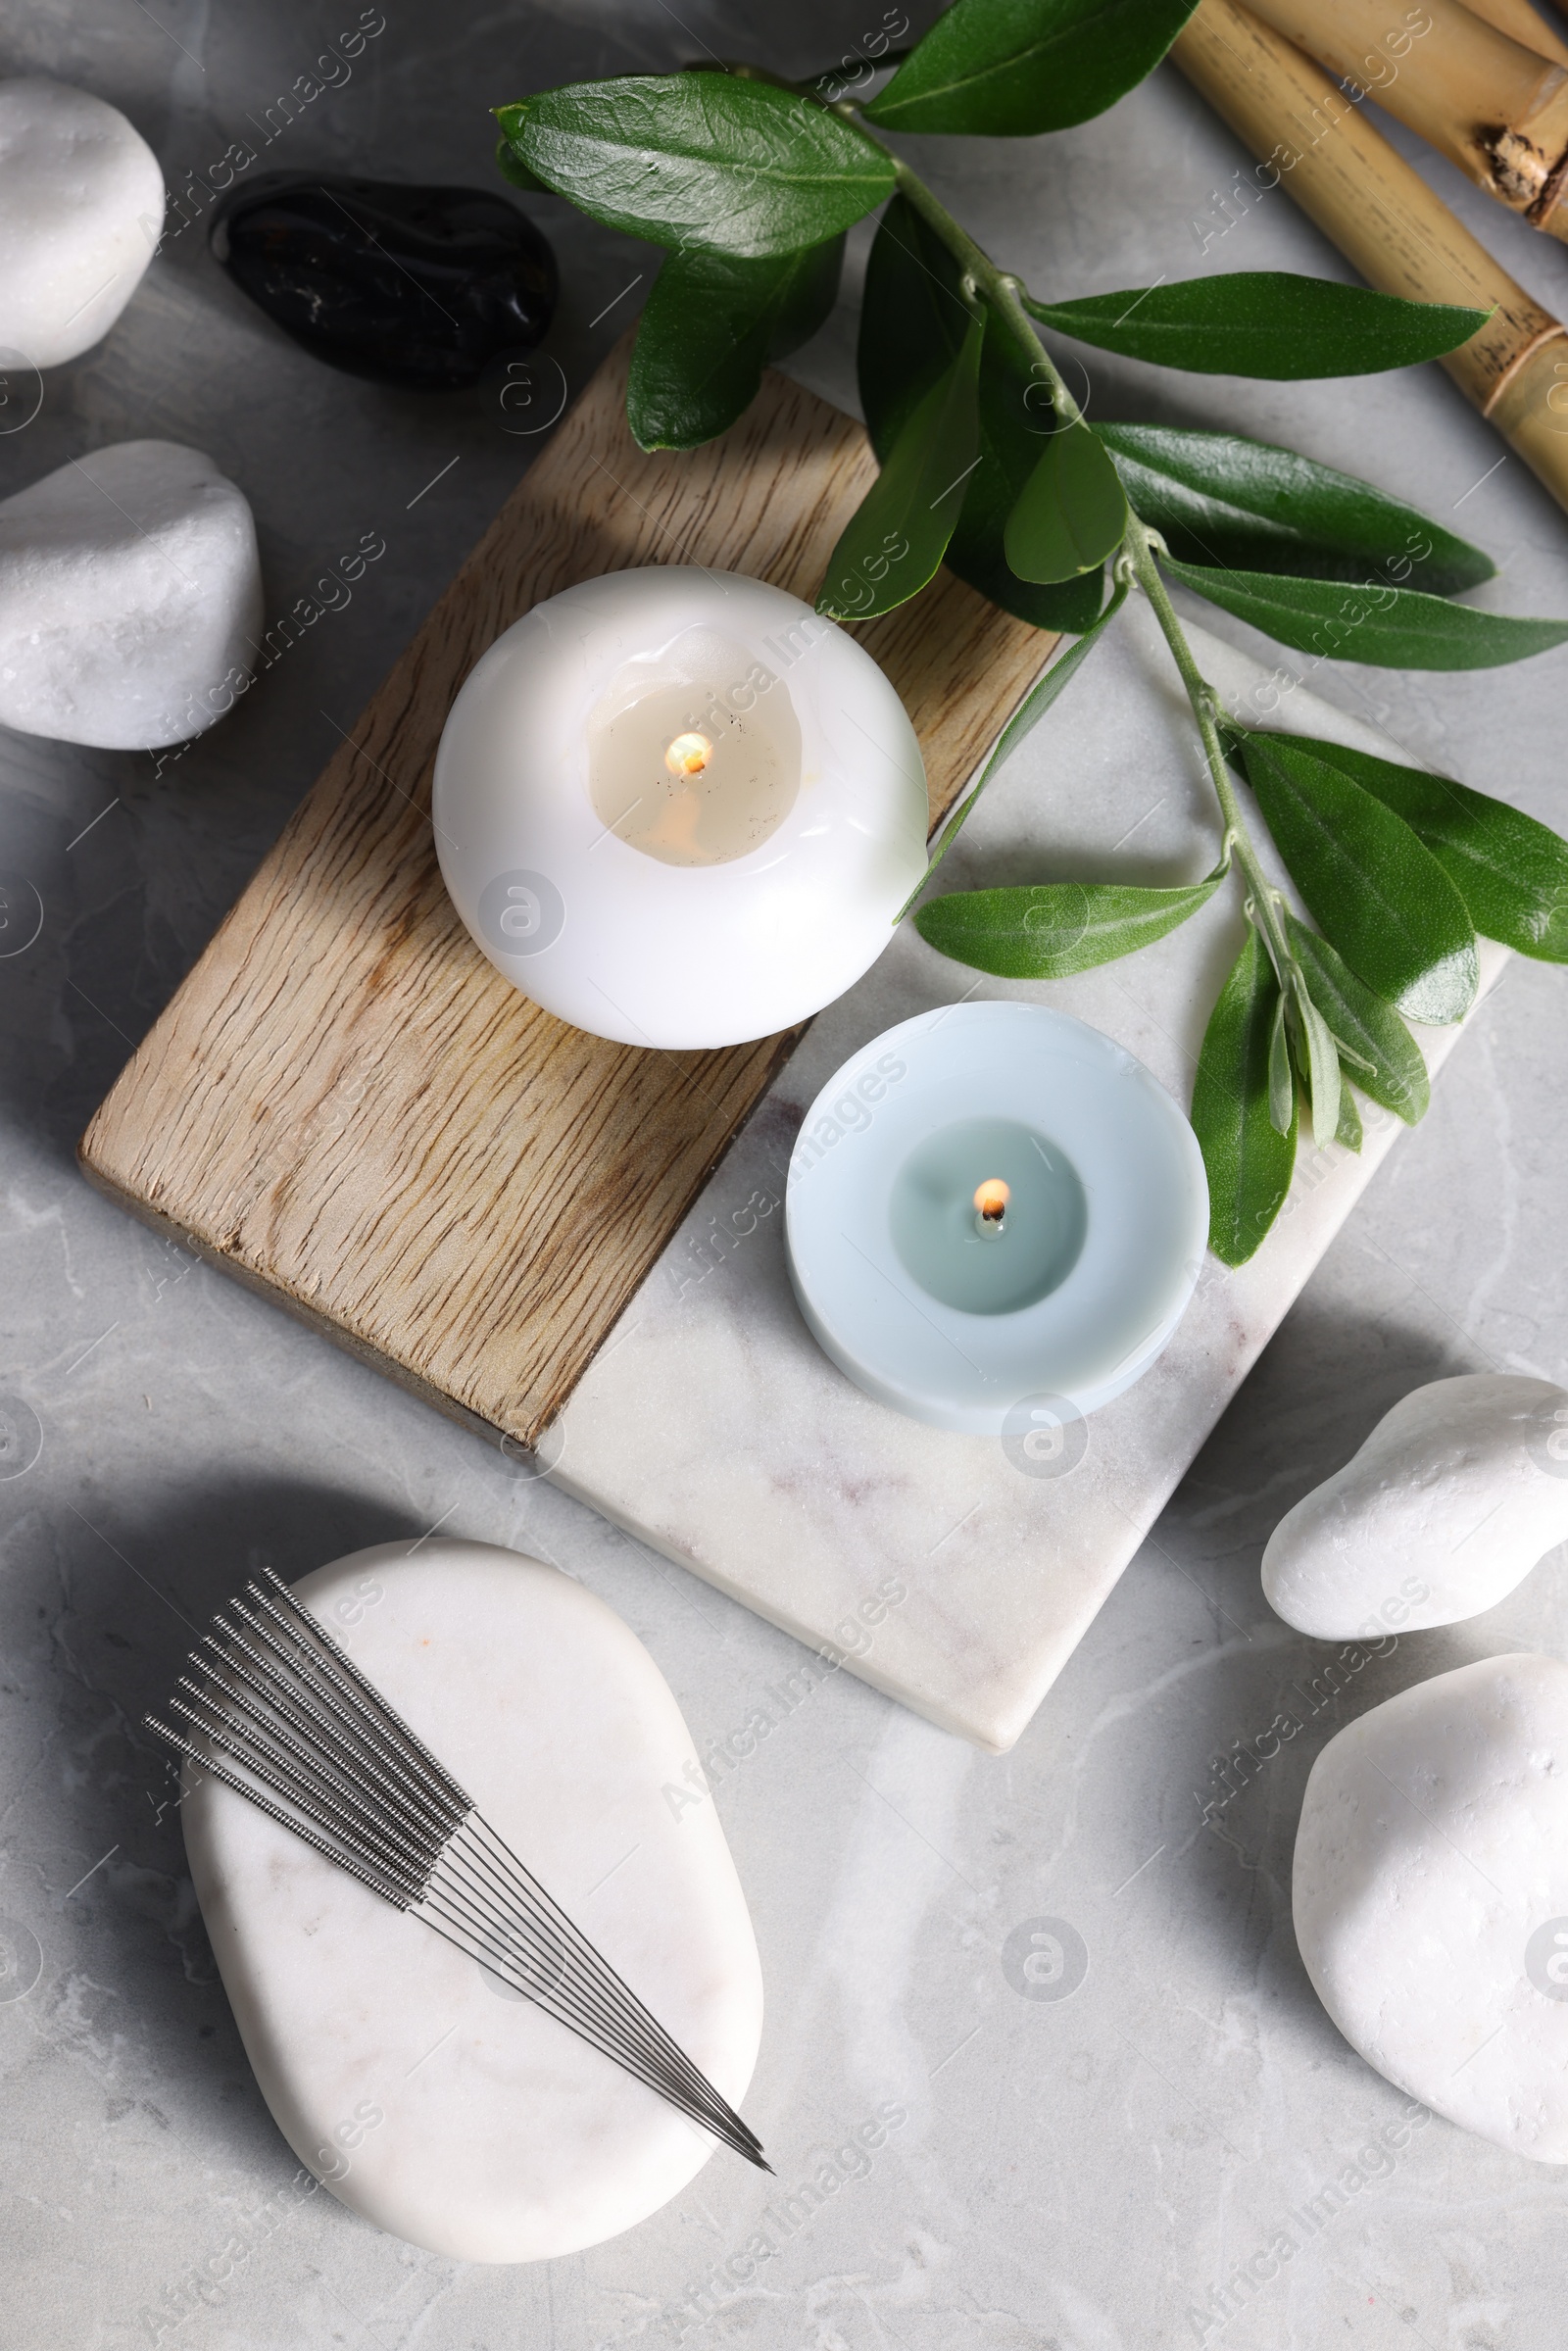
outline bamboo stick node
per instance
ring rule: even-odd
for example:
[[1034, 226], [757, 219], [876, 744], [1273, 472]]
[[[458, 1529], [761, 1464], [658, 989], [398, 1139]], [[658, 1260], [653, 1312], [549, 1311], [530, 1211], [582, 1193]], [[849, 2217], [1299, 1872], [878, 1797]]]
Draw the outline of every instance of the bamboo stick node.
[[1564, 508], [1568, 510], [1568, 330], [1510, 276], [1368, 120], [1363, 109], [1272, 25], [1233, 0], [1202, 0], [1170, 52], [1176, 65], [1236, 132], [1256, 162], [1255, 180], [1264, 189], [1281, 183], [1371, 286], [1414, 300], [1468, 305], [1492, 313], [1485, 326], [1441, 364], [1475, 407], [1490, 418]]
[[1428, 0], [1402, 11], [1396, 0], [1250, 0], [1254, 14], [1335, 75], [1417, 132], [1485, 191], [1551, 235], [1568, 239], [1568, 208], [1562, 201], [1568, 174], [1568, 70], [1460, 0]]

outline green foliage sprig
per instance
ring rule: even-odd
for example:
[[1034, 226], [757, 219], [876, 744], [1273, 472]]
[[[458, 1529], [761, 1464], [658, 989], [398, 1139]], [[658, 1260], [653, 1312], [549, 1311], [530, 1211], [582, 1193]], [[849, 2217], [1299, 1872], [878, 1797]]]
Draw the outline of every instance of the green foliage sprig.
[[[1314, 1144], [1361, 1148], [1353, 1091], [1411, 1123], [1427, 1108], [1427, 1071], [1404, 1020], [1457, 1022], [1475, 999], [1478, 932], [1537, 957], [1568, 961], [1568, 843], [1501, 803], [1444, 777], [1229, 719], [1197, 663], [1167, 590], [1170, 579], [1301, 653], [1407, 667], [1461, 669], [1509, 662], [1568, 640], [1568, 621], [1516, 619], [1456, 601], [1495, 572], [1486, 554], [1367, 483], [1242, 435], [1154, 424], [1088, 422], [1049, 352], [1043, 326], [1108, 352], [1187, 370], [1284, 380], [1384, 371], [1443, 356], [1478, 332], [1487, 315], [1278, 272], [1251, 272], [1044, 302], [992, 261], [880, 133], [1039, 135], [1094, 118], [1153, 71], [1195, 0], [955, 0], [873, 98], [852, 104], [829, 77], [797, 86], [753, 66], [574, 83], [498, 108], [501, 168], [515, 184], [561, 193], [593, 219], [666, 249], [632, 356], [627, 416], [643, 448], [691, 449], [728, 428], [758, 393], [762, 367], [813, 334], [834, 306], [847, 228], [882, 207], [865, 279], [858, 388], [881, 473], [834, 548], [817, 609], [851, 622], [895, 610], [947, 566], [1012, 615], [1074, 637], [1014, 715], [982, 776], [932, 845], [929, 880], [995, 770], [1076, 674], [1135, 585], [1147, 596], [1183, 681], [1219, 808], [1222, 842], [1213, 871], [1175, 889], [1071, 881], [937, 896], [914, 918], [929, 944], [971, 967], [1014, 980], [1057, 978], [1133, 952], [1173, 930], [1239, 873], [1249, 931], [1205, 1029], [1191, 1113], [1210, 1178], [1213, 1250], [1233, 1266], [1256, 1250], [1289, 1192], [1303, 1108]], [[1240, 772], [1316, 928], [1301, 923], [1267, 877], [1233, 769]]]

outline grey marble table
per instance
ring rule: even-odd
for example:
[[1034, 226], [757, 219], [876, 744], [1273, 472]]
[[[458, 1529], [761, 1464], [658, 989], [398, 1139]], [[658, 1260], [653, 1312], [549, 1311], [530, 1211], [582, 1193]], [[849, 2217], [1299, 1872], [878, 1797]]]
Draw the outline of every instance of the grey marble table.
[[[214, 1973], [158, 1761], [138, 1726], [199, 1620], [256, 1560], [293, 1576], [353, 1545], [445, 1529], [537, 1552], [603, 1592], [651, 1646], [702, 1744], [747, 1721], [798, 1655], [789, 1641], [112, 1210], [78, 1180], [73, 1147], [88, 1115], [365, 699], [538, 444], [531, 415], [480, 396], [421, 401], [329, 375], [267, 328], [215, 269], [197, 220], [166, 246], [110, 340], [50, 379], [40, 415], [0, 444], [0, 495], [100, 443], [163, 435], [209, 449], [255, 505], [272, 612], [370, 529], [388, 555], [219, 729], [176, 763], [0, 740], [0, 868], [38, 891], [41, 934], [0, 967], [0, 1379], [17, 1432], [0, 1499], [0, 1892], [8, 1957], [0, 2018], [0, 2342], [7, 2351], [266, 2351], [320, 2342], [456, 2351], [547, 2341], [565, 2350], [701, 2342], [828, 2351], [1115, 2351], [1183, 2345], [1546, 2350], [1562, 2340], [1568, 2182], [1434, 2123], [1374, 2162], [1357, 2154], [1404, 2102], [1346, 2048], [1316, 2004], [1296, 1952], [1287, 1891], [1295, 1818], [1312, 1754], [1353, 1713], [1443, 1667], [1501, 1649], [1568, 1645], [1556, 1569], [1470, 1626], [1410, 1638], [1337, 1692], [1311, 1686], [1322, 1655], [1270, 1618], [1255, 1574], [1267, 1530], [1408, 1385], [1454, 1368], [1565, 1372], [1564, 996], [1559, 975], [1516, 960], [1451, 1061], [1428, 1120], [1391, 1157], [1015, 1751], [992, 1760], [841, 1675], [793, 1707], [715, 1795], [753, 1904], [771, 2008], [750, 2111], [779, 2167], [778, 2192], [720, 2156], [671, 2208], [618, 2242], [544, 2269], [466, 2270], [379, 2236], [303, 2180], [260, 2100]], [[705, 46], [807, 71], [880, 20], [844, 0], [788, 14], [637, 0], [468, 11], [397, 0], [354, 68], [263, 147], [271, 109], [358, 7], [210, 0], [6, 0], [0, 71], [57, 73], [123, 106], [181, 190], [243, 142], [273, 165], [483, 181], [492, 103], [575, 73], [666, 68]], [[1192, 224], [1243, 159], [1182, 82], [1165, 72], [1112, 116], [1040, 147], [923, 142], [926, 168], [1014, 267], [1061, 292], [1241, 266], [1344, 270], [1279, 194], [1203, 250]], [[1194, 382], [1096, 365], [1101, 407], [1273, 433], [1456, 519], [1502, 561], [1498, 601], [1523, 612], [1568, 608], [1564, 520], [1433, 369], [1353, 388]], [[1565, 826], [1565, 654], [1466, 679], [1336, 670], [1324, 690], [1433, 759]], [[649, 254], [540, 203], [568, 282], [549, 352], [576, 390], [647, 289]], [[1568, 257], [1423, 165], [1547, 304], [1568, 304]], [[1303, 1729], [1209, 1824], [1221, 1758], [1290, 1705]], [[1070, 1926], [1070, 1998], [1032, 1998], [1018, 1957], [1042, 1918]], [[855, 286], [800, 373], [852, 403]], [[833, 2159], [878, 2108], [903, 2114], [874, 2154]]]

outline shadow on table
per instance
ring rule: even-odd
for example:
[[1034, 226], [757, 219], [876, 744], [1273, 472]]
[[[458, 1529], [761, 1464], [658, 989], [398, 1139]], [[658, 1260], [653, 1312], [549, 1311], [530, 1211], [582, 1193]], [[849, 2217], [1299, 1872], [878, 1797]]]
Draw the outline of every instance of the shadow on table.
[[110, 2123], [134, 2104], [190, 2136], [221, 2167], [252, 2158], [287, 2178], [295, 2161], [276, 2134], [252, 2077], [214, 1962], [186, 1867], [178, 1816], [178, 1761], [142, 1725], [149, 1710], [166, 1718], [187, 1655], [218, 1610], [266, 1563], [287, 1582], [367, 1544], [417, 1540], [422, 1530], [408, 1510], [375, 1494], [239, 1475], [186, 1492], [111, 1507], [88, 1494], [66, 1512], [55, 1592], [36, 1592], [37, 1616], [49, 1619], [44, 1683], [58, 1710], [55, 1831], [0, 1887], [0, 1910], [19, 1918], [42, 1948], [43, 1969], [29, 2000], [40, 2005], [47, 2036], [74, 2045], [85, 2030], [124, 2036], [128, 2053], [119, 2071], [147, 2094], [109, 2101]]
[[1168, 1775], [1165, 1818], [1192, 1884], [1185, 1924], [1206, 1946], [1219, 1983], [1250, 1985], [1300, 2028], [1325, 2057], [1346, 2061], [1345, 2045], [1316, 1998], [1297, 1948], [1291, 1911], [1292, 1855], [1306, 1779], [1318, 1754], [1348, 1723], [1416, 1683], [1523, 1642], [1500, 1608], [1458, 1625], [1362, 1642], [1309, 1640], [1274, 1617], [1260, 1588], [1259, 1568], [1266, 1540], [1288, 1509], [1348, 1460], [1395, 1402], [1417, 1386], [1489, 1366], [1411, 1317], [1314, 1306], [1304, 1299], [1288, 1318], [1216, 1427], [1154, 1531], [1152, 1572], [1187, 1618], [1195, 1585], [1203, 1593], [1217, 1644], [1209, 1669], [1194, 1676], [1193, 1702], [1172, 1709], [1162, 1758]]

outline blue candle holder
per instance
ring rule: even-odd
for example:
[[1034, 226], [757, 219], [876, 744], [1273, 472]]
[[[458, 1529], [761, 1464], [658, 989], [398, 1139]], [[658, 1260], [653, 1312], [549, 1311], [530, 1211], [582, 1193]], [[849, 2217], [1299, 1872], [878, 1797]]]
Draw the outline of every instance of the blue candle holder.
[[790, 1277], [806, 1322], [827, 1355], [869, 1396], [929, 1425], [1001, 1436], [1032, 1400], [1047, 1396], [1085, 1414], [1123, 1392], [1152, 1364], [1175, 1331], [1196, 1285], [1206, 1241], [1209, 1202], [1201, 1155], [1187, 1118], [1144, 1065], [1102, 1033], [1054, 1008], [1009, 1002], [962, 1004], [916, 1016], [874, 1039], [837, 1072], [808, 1111], [792, 1157], [785, 1208]]

